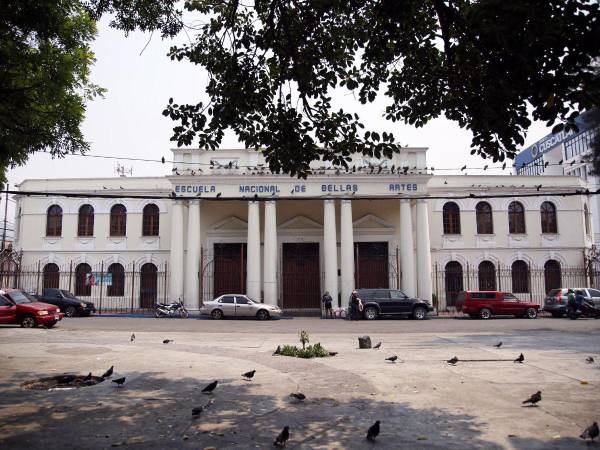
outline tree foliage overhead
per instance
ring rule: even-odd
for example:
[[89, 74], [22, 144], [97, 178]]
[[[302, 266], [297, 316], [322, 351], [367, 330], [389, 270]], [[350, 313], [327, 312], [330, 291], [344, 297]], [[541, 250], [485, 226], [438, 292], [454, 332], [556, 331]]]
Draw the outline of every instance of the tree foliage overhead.
[[187, 0], [184, 8], [207, 16], [192, 44], [171, 48], [171, 59], [188, 60], [205, 68], [210, 77], [206, 90], [210, 101], [193, 104], [177, 104], [171, 100], [163, 113], [178, 122], [172, 139], [180, 146], [196, 143], [205, 148], [218, 148], [226, 129], [232, 129], [247, 147], [263, 149], [272, 170], [304, 176], [311, 161], [319, 158], [343, 165], [353, 152], [388, 157], [400, 147], [393, 134], [365, 130], [356, 112], [337, 109], [332, 104], [332, 90], [341, 88], [353, 91], [362, 104], [372, 102], [381, 94], [386, 98], [385, 119], [421, 126], [442, 115], [473, 132], [472, 152], [496, 161], [514, 156], [529, 126], [528, 108], [532, 108], [533, 118], [549, 123], [571, 119], [580, 111], [599, 104], [600, 78], [591, 68], [591, 61], [600, 55], [600, 8], [597, 2], [582, 0], [237, 0]]

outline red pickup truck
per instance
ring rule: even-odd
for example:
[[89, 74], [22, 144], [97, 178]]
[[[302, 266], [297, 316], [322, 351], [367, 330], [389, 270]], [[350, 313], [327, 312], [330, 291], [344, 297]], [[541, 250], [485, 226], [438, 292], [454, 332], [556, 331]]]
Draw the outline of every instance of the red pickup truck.
[[23, 327], [30, 328], [40, 325], [50, 328], [63, 318], [63, 315], [55, 305], [39, 302], [36, 299], [20, 289], [0, 289], [0, 324], [19, 324]]

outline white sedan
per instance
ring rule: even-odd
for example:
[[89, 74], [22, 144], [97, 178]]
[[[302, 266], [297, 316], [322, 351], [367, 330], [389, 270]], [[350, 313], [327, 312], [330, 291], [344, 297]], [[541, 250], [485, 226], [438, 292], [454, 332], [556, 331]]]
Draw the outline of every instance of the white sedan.
[[203, 315], [209, 315], [214, 319], [222, 319], [225, 317], [255, 317], [260, 320], [266, 320], [270, 318], [279, 318], [283, 311], [277, 306], [257, 302], [245, 295], [241, 294], [225, 294], [211, 301], [205, 302], [199, 311]]

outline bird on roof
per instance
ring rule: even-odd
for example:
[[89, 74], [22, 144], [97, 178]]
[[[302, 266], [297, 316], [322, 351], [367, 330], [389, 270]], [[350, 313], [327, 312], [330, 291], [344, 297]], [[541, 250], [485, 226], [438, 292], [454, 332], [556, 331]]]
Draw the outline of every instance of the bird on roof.
[[274, 445], [279, 448], [284, 448], [289, 438], [289, 426], [285, 426], [281, 432], [276, 438], [274, 442]]
[[523, 353], [522, 353], [513, 361], [516, 363], [523, 363], [524, 359], [525, 359]]
[[502, 166], [502, 170], [505, 170], [506, 166], [506, 162], [504, 162]]
[[459, 361], [458, 357], [454, 356], [454, 357], [446, 361], [447, 363], [453, 365], [457, 365], [455, 364]]
[[527, 399], [522, 402], [522, 404], [528, 404], [528, 403], [534, 406], [542, 399], [541, 392], [542, 391], [537, 391], [536, 393], [532, 395]]
[[216, 387], [218, 383], [218, 380], [216, 380], [214, 381], [203, 388], [201, 392], [208, 393], [212, 393]]
[[167, 344], [171, 342], [173, 342], [173, 340], [169, 339], [165, 339], [161, 342], [163, 342], [163, 344]]
[[595, 363], [593, 362], [595, 361], [594, 358], [592, 356], [590, 356], [586, 358], [586, 362], [589, 364]]
[[398, 358], [398, 356], [394, 355], [392, 356], [384, 359], [387, 361], [391, 361], [389, 362], [395, 363]]
[[131, 343], [132, 342], [134, 341], [136, 337], [134, 333], [132, 333], [130, 339]]
[[582, 434], [580, 436], [581, 439], [586, 439], [590, 438], [592, 442], [596, 437], [598, 437], [600, 433], [600, 431], [597, 422], [593, 422], [593, 424], [584, 430]]
[[117, 379], [112, 380], [112, 382], [117, 384], [117, 387], [123, 387], [121, 386], [125, 383], [126, 377], [122, 377]]
[[542, 188], [542, 184], [538, 184], [540, 185], [536, 185], [536, 191], [538, 191]]
[[297, 392], [299, 393], [290, 393], [290, 397], [292, 397], [296, 399], [300, 402], [306, 399], [306, 397], [303, 393]]
[[103, 374], [101, 378], [107, 378], [111, 377], [113, 373], [114, 365], [113, 365]]
[[366, 438], [370, 441], [374, 441], [379, 434], [380, 432], [380, 421], [378, 420], [368, 429]]
[[467, 165], [465, 165], [459, 169], [462, 171], [464, 171], [467, 167]]
[[242, 378], [243, 377], [249, 380], [253, 378], [256, 372], [256, 370], [251, 370], [253, 371], [249, 371], [243, 374], [242, 373]]
[[216, 198], [220, 198], [222, 194], [220, 193], [222, 192], [220, 192], [216, 194]]
[[165, 164], [166, 161], [164, 156], [162, 156], [161, 159], [162, 164]]

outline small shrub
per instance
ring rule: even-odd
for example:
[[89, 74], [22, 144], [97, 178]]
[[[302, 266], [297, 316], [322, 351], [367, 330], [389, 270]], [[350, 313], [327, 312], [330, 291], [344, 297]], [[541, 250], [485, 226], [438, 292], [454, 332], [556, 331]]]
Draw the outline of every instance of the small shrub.
[[309, 335], [307, 331], [303, 330], [300, 333], [300, 342], [302, 343], [303, 351], [305, 348], [306, 344], [310, 342], [309, 339]]
[[286, 356], [302, 358], [306, 359], [318, 357], [328, 357], [329, 353], [320, 343], [316, 343], [316, 344], [308, 346], [302, 349], [295, 346], [288, 345], [284, 345], [281, 350], [281, 355]]

